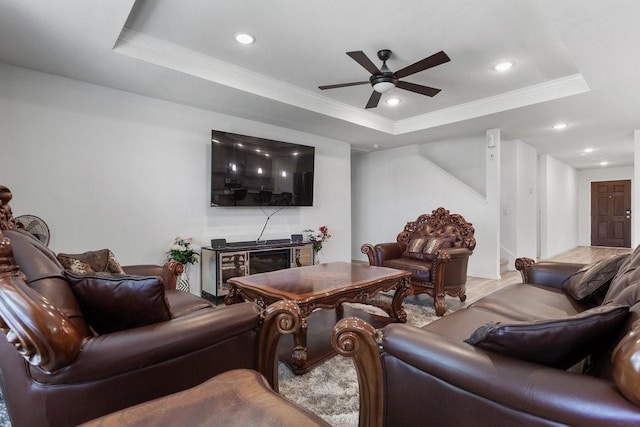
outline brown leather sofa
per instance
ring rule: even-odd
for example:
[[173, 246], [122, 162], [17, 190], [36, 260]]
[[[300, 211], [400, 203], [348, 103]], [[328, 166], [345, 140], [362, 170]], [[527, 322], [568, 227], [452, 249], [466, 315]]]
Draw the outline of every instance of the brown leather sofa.
[[[71, 426], [143, 402], [193, 387], [223, 372], [238, 368], [259, 370], [277, 391], [277, 349], [279, 334], [293, 332], [295, 314], [286, 306], [275, 309], [265, 319], [257, 305], [246, 303], [216, 309], [207, 301], [186, 292], [164, 288], [157, 277], [124, 276], [110, 277], [100, 275], [77, 278], [65, 272], [54, 253], [24, 231], [13, 228], [12, 216], [8, 203], [12, 194], [4, 187], [0, 194], [0, 285], [0, 384], [13, 426]], [[103, 311], [100, 315], [82, 309], [86, 304], [85, 298]], [[103, 285], [112, 280], [120, 281], [116, 291], [108, 292]], [[142, 274], [147, 270], [138, 266], [135, 273]], [[160, 274], [162, 269], [154, 267], [151, 274]], [[157, 311], [166, 317], [158, 321]], [[139, 297], [140, 288], [145, 292]]]
[[587, 297], [570, 293], [566, 285], [587, 278], [587, 271], [579, 264], [538, 262], [525, 258], [517, 259], [516, 266], [523, 275], [523, 283], [509, 285], [479, 300], [468, 307], [447, 315], [419, 329], [405, 324], [391, 324], [377, 331], [360, 319], [346, 317], [334, 327], [333, 345], [341, 354], [354, 357], [361, 389], [361, 426], [421, 426], [425, 425], [526, 426], [640, 426], [640, 326], [640, 301], [640, 246], [633, 254], [617, 262], [609, 280]]
[[408, 222], [398, 235], [395, 242], [381, 243], [374, 245], [367, 243], [362, 245], [361, 252], [367, 255], [370, 265], [394, 268], [411, 272], [411, 282], [414, 295], [425, 293], [434, 298], [435, 313], [441, 317], [446, 311], [445, 294], [457, 297], [464, 302], [466, 298], [466, 284], [468, 260], [476, 245], [473, 226], [458, 214], [452, 214], [441, 206], [428, 214], [421, 215], [414, 221]]

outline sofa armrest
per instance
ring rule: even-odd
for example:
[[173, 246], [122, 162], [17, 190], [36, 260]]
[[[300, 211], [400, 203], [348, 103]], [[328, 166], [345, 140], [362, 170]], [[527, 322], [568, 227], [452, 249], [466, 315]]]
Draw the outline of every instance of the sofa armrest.
[[432, 275], [435, 279], [436, 283], [441, 283], [445, 286], [465, 285], [467, 278], [467, 268], [469, 257], [474, 253], [470, 249], [462, 247], [463, 248], [444, 248], [439, 250], [432, 266]]
[[[434, 379], [428, 391], [419, 386], [420, 376], [402, 376], [402, 389], [415, 390], [420, 389], [435, 405], [445, 407], [447, 402], [437, 402], [438, 396], [446, 394], [444, 389], [455, 390], [457, 407], [465, 407], [465, 400], [478, 402], [478, 396], [482, 405], [495, 405], [522, 414], [523, 419], [530, 416], [568, 425], [635, 425], [640, 422], [640, 408], [624, 398], [612, 382], [598, 378], [576, 374], [492, 353], [426, 330], [422, 330], [405, 325], [391, 324], [381, 330], [382, 338], [379, 342], [382, 352], [385, 380], [400, 376], [394, 369], [401, 365], [408, 365], [412, 371], [417, 370]], [[387, 384], [386, 394], [404, 393], [404, 390], [389, 389]]]
[[74, 360], [80, 352], [82, 341], [82, 337], [76, 328], [67, 317], [44, 298], [40, 294], [25, 283], [24, 276], [18, 269], [13, 260], [9, 239], [0, 233], [0, 331], [5, 334], [8, 342], [31, 364], [46, 372], [56, 371], [66, 366]]
[[567, 263], [548, 261], [535, 262], [533, 259], [524, 257], [515, 259], [515, 267], [521, 274], [523, 283], [528, 283], [542, 285], [557, 288], [561, 288], [562, 283], [569, 277], [585, 266], [585, 264], [575, 263]]
[[140, 265], [122, 266], [123, 270], [128, 274], [142, 276], [157, 276], [161, 278], [166, 289], [176, 289], [177, 280], [184, 271], [184, 265], [175, 261], [168, 261], [163, 265]]
[[85, 339], [81, 350], [75, 360], [69, 366], [52, 374], [46, 374], [40, 370], [32, 368], [31, 373], [35, 380], [44, 384], [66, 384], [100, 380], [143, 369], [158, 364], [165, 364], [190, 354], [195, 354], [199, 351], [235, 339], [239, 339], [246, 343], [244, 351], [254, 353], [257, 357], [258, 329], [261, 319], [260, 308], [251, 302], [214, 309], [203, 309], [181, 317], [167, 321]]
[[398, 242], [391, 242], [387, 243], [382, 243], [374, 245], [366, 243], [361, 246], [361, 252], [367, 255], [371, 266], [381, 266], [385, 260], [400, 258], [403, 254], [403, 250]]
[[[382, 426], [386, 420], [403, 420], [404, 425], [423, 425], [425, 419], [436, 420], [436, 415], [441, 414], [453, 422], [446, 408], [474, 407], [479, 413], [506, 413], [509, 425], [535, 420], [544, 420], [567, 425], [638, 425], [640, 421], [640, 408], [623, 397], [612, 382], [598, 378], [572, 373], [492, 353], [429, 331], [401, 324], [390, 324], [377, 331], [361, 319], [346, 318], [339, 321], [333, 329], [332, 344], [340, 353], [354, 358], [360, 389], [360, 427]], [[479, 425], [502, 425], [493, 416], [485, 420], [476, 420]]]

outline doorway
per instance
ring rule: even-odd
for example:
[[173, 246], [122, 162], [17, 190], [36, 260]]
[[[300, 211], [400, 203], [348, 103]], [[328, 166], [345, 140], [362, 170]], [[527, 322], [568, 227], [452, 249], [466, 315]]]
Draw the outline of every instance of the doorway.
[[631, 180], [618, 180], [614, 181], [591, 182], [591, 246], [620, 247], [631, 248]]

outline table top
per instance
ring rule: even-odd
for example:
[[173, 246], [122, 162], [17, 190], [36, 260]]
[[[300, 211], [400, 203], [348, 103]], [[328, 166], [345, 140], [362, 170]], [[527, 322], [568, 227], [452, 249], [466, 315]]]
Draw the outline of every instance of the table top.
[[228, 282], [232, 285], [242, 289], [253, 289], [262, 294], [295, 301], [309, 300], [319, 296], [327, 296], [347, 289], [351, 290], [364, 289], [381, 282], [396, 280], [410, 275], [409, 272], [383, 267], [370, 266], [364, 263], [331, 262], [317, 265], [292, 268], [240, 277], [231, 278]]

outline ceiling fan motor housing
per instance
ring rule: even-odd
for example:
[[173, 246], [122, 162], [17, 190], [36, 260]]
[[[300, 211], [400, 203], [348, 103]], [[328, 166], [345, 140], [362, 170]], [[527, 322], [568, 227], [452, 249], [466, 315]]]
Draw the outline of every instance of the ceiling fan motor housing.
[[383, 72], [383, 73], [371, 76], [370, 79], [371, 84], [374, 90], [380, 93], [384, 93], [396, 87], [398, 80], [393, 74], [392, 72]]
[[373, 88], [376, 92], [383, 93], [390, 91], [397, 86], [398, 80], [386, 65], [386, 60], [388, 60], [392, 53], [390, 49], [382, 49], [377, 52], [378, 58], [384, 63], [380, 69], [380, 73], [371, 75], [370, 79], [369, 79]]

